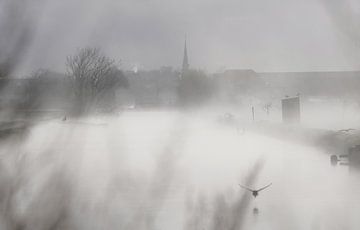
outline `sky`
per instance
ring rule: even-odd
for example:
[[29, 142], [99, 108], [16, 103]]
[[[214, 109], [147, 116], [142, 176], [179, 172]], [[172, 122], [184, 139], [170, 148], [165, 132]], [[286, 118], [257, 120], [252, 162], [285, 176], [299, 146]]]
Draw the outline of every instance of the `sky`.
[[107, 55], [113, 58], [125, 69], [154, 69], [165, 66], [181, 67], [185, 36], [187, 40], [190, 66], [208, 72], [218, 72], [227, 69], [253, 69], [258, 72], [315, 71], [360, 70], [360, 0], [236, 0], [74, 0], [35, 0], [26, 6], [28, 12], [36, 14], [36, 24], [33, 28], [34, 33], [16, 74], [26, 74], [39, 68], [47, 68], [62, 72], [66, 70], [66, 57], [75, 53], [80, 47], [100, 47]]

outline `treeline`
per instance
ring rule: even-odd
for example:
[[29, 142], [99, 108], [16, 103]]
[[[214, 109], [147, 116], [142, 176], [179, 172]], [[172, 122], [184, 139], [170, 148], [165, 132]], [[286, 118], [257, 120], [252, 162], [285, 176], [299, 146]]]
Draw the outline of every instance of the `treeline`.
[[122, 71], [115, 65], [115, 61], [104, 55], [99, 49], [93, 48], [84, 48], [79, 50], [75, 55], [68, 57], [66, 61], [67, 73], [63, 74], [56, 73], [48, 70], [39, 70], [31, 74], [29, 77], [20, 79], [8, 76], [0, 78], [1, 94], [0, 109], [21, 112], [25, 112], [33, 110], [65, 110], [66, 113], [74, 115], [80, 115], [93, 112], [114, 110], [116, 105], [115, 97], [116, 89], [128, 87], [128, 82]]
[[77, 115], [92, 113], [113, 112], [124, 107], [123, 105], [140, 108], [165, 106], [190, 107], [199, 106], [207, 102], [212, 96], [214, 89], [214, 81], [203, 72], [199, 70], [190, 70], [183, 72], [178, 72], [169, 67], [163, 67], [158, 70], [148, 71], [124, 71], [116, 64], [115, 60], [105, 55], [100, 49], [87, 47], [80, 49], [74, 54], [68, 57], [65, 62], [67, 71], [63, 74], [53, 72], [49, 70], [39, 70], [22, 79], [7, 77], [0, 78], [0, 83], [3, 89], [0, 104], [0, 109], [10, 109], [18, 111], [45, 110], [65, 110], [66, 114]]

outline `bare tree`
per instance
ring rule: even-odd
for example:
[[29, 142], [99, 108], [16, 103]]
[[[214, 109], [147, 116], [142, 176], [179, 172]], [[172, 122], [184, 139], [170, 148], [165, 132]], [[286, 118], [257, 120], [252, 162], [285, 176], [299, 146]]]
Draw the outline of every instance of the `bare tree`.
[[82, 112], [87, 111], [91, 108], [98, 106], [99, 102], [103, 101], [103, 97], [109, 93], [117, 87], [123, 86], [126, 87], [127, 83], [126, 79], [120, 70], [115, 66], [114, 61], [101, 53], [99, 49], [93, 48], [84, 48], [79, 50], [76, 55], [68, 57], [67, 60], [68, 75], [72, 78], [74, 85], [75, 98], [77, 102], [76, 104], [77, 110]]

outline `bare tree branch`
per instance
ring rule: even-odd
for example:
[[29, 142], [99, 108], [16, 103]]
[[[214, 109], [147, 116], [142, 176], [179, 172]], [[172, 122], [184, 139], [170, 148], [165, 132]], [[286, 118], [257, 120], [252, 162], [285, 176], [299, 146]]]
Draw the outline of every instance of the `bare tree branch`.
[[74, 82], [74, 90], [77, 101], [76, 107], [82, 112], [88, 111], [89, 108], [98, 106], [104, 96], [109, 93], [117, 87], [127, 86], [127, 82], [121, 71], [116, 67], [113, 60], [101, 54], [100, 50], [95, 48], [83, 48], [74, 56], [67, 57], [67, 62], [68, 74]]

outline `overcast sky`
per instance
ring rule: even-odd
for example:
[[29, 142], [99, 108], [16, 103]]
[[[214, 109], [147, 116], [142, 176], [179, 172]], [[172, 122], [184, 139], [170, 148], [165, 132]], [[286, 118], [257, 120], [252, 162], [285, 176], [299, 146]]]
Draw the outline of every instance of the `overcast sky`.
[[185, 34], [187, 36], [189, 59], [191, 67], [205, 70], [209, 72], [219, 71], [226, 68], [245, 68], [257, 71], [301, 71], [346, 70], [360, 69], [360, 42], [359, 29], [360, 0], [160, 0], [43, 0], [47, 4], [35, 5], [36, 0], [31, 7], [41, 11], [36, 27], [36, 32], [19, 72], [25, 73], [40, 67], [53, 69], [59, 71], [65, 71], [65, 62], [66, 56], [73, 54], [78, 47], [93, 46], [102, 48], [105, 53], [117, 60], [122, 60], [123, 66], [127, 68], [134, 66], [147, 69], [153, 69], [162, 66], [172, 66], [176, 68], [181, 67]]

